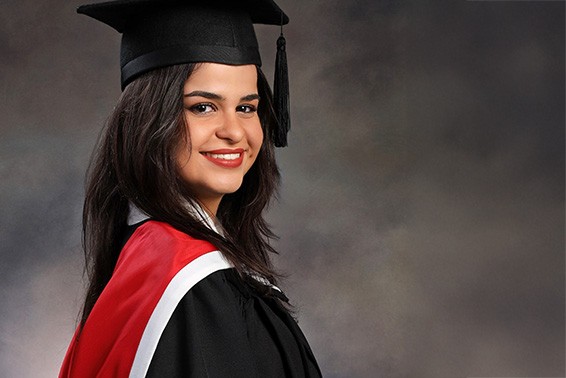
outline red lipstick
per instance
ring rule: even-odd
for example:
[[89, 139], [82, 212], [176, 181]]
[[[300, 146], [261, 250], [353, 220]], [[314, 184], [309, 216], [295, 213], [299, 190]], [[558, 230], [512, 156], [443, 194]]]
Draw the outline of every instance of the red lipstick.
[[202, 152], [201, 153], [206, 159], [217, 165], [221, 167], [228, 168], [237, 168], [242, 164], [245, 150], [242, 148], [235, 149], [220, 149]]

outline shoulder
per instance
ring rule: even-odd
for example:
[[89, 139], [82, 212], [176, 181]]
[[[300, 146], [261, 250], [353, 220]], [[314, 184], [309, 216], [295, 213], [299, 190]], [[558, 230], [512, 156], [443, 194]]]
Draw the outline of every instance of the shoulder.
[[198, 250], [212, 250], [217, 249], [208, 241], [196, 239], [185, 233], [176, 229], [167, 223], [151, 220], [144, 223], [137, 228], [124, 246], [123, 252], [138, 248], [163, 248], [180, 247], [186, 250], [188, 248], [194, 248]]
[[196, 239], [182, 232], [163, 222], [149, 221], [137, 228], [126, 244], [121, 252], [112, 276], [102, 296], [107, 292], [116, 296], [116, 292], [130, 291], [129, 295], [140, 295], [145, 299], [154, 296], [155, 301], [152, 306], [173, 286], [177, 292], [181, 286], [185, 293], [198, 281], [215, 271], [225, 269], [231, 266], [219, 251], [209, 242]]
[[151, 220], [139, 226], [125, 244], [118, 259], [115, 269], [115, 273], [120, 272], [124, 267], [129, 271], [135, 267], [156, 269], [163, 268], [178, 270], [190, 263], [199, 257], [209, 252], [216, 251], [216, 247], [207, 241], [196, 239], [174, 228], [166, 223]]
[[[81, 331], [80, 336], [72, 346], [71, 361], [66, 365], [68, 371], [73, 371], [73, 376], [89, 377], [94, 376], [139, 376], [131, 373], [138, 373], [146, 370], [160, 335], [180, 300], [197, 284], [212, 273], [232, 267], [218, 250], [208, 242], [195, 239], [162, 222], [148, 221], [136, 229], [122, 250], [112, 276], [93, 308]], [[95, 349], [99, 353], [90, 353]]]

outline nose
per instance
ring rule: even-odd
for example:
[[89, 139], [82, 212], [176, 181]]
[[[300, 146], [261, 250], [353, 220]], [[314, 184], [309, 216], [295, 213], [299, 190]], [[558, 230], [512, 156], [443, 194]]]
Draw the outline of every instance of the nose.
[[241, 122], [242, 122], [237, 116], [236, 112], [225, 112], [222, 117], [221, 123], [217, 129], [216, 134], [218, 138], [229, 141], [231, 143], [238, 143], [243, 139], [245, 135], [245, 131]]

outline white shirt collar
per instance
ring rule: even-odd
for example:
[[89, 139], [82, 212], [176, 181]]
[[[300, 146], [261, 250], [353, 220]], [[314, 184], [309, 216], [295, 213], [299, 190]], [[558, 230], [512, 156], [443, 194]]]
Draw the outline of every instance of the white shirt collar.
[[138, 223], [150, 218], [147, 214], [142, 211], [136, 206], [131, 202], [129, 202], [129, 212], [127, 222], [128, 226], [130, 226]]
[[[197, 220], [199, 220], [205, 224], [209, 228], [222, 236], [222, 230], [221, 226], [218, 221], [212, 218], [198, 203], [192, 204], [188, 202], [186, 204], [187, 208]], [[127, 223], [130, 226], [146, 220], [150, 218], [150, 216], [141, 210], [131, 202], [129, 202], [129, 211]]]

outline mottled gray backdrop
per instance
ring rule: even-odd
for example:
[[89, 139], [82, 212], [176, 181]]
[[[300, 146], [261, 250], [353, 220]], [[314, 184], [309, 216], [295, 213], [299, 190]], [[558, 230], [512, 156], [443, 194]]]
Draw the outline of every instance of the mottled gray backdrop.
[[[564, 377], [565, 358], [564, 295], [564, 203], [565, 3], [561, 1], [481, 1], [279, 0], [293, 21], [286, 29], [291, 77], [293, 126], [289, 148], [277, 152], [284, 180], [280, 200], [268, 214], [279, 235], [277, 264], [290, 276], [284, 284], [326, 377]], [[80, 227], [84, 172], [101, 126], [119, 95], [118, 53], [119, 37], [109, 28], [74, 12], [77, 0], [2, 0], [0, 7], [0, 377], [54, 377], [75, 326], [82, 290]], [[260, 26], [258, 31], [268, 77], [272, 75], [277, 28]]]

